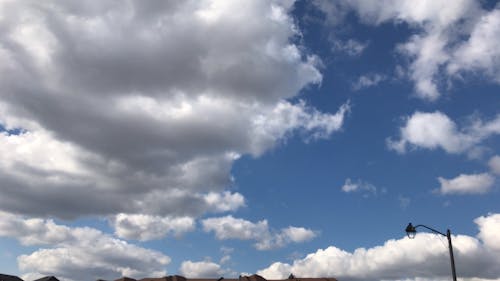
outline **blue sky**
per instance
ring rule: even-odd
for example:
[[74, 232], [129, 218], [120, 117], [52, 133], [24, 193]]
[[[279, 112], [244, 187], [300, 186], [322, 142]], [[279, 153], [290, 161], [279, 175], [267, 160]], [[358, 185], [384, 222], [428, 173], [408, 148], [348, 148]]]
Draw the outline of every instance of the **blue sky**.
[[257, 273], [267, 278], [286, 278], [291, 273], [301, 277], [335, 277], [341, 280], [444, 280], [450, 277], [449, 261], [445, 238], [424, 232], [412, 240], [405, 238], [404, 227], [410, 222], [453, 232], [458, 277], [464, 280], [500, 280], [500, 209], [499, 205], [500, 159], [500, 50], [500, 6], [494, 1], [324, 1], [204, 1], [169, 2], [113, 1], [64, 2], [0, 1], [0, 249], [0, 272], [19, 275], [30, 281], [41, 275], [55, 275], [63, 280], [115, 279], [123, 275], [137, 278], [178, 274], [193, 277], [229, 277]]

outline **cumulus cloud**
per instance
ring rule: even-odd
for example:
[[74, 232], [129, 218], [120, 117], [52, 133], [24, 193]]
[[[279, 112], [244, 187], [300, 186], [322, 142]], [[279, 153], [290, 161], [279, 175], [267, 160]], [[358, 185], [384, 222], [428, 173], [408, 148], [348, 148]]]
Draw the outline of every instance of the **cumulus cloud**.
[[[395, 240], [389, 240], [382, 245], [367, 249], [359, 248], [351, 252], [346, 251], [333, 246], [313, 252], [302, 259], [295, 260], [292, 264], [277, 262], [262, 270], [257, 272], [268, 279], [276, 279], [287, 278], [291, 272], [297, 276], [319, 277], [330, 276], [343, 280], [419, 280], [428, 278], [434, 280], [450, 276], [449, 256], [446, 242], [438, 235], [427, 233], [420, 233], [413, 239], [403, 238]], [[478, 238], [462, 235], [452, 236], [456, 263], [461, 278], [497, 279], [500, 274], [500, 264], [497, 234], [500, 228], [499, 214], [491, 214], [474, 220], [479, 228]]]
[[298, 243], [311, 240], [312, 239], [316, 237], [317, 235], [315, 232], [305, 228], [301, 227], [295, 227], [291, 226], [282, 230], [282, 234], [285, 238], [283, 239], [287, 239], [293, 242]]
[[[208, 210], [216, 212], [234, 210], [244, 205], [244, 199], [242, 194], [226, 192], [191, 192], [194, 186], [189, 187], [189, 182], [184, 181], [184, 185], [180, 185], [180, 180], [168, 174], [174, 171], [181, 177], [193, 173], [189, 166], [195, 162], [201, 161], [209, 166], [213, 165], [228, 169], [233, 156], [227, 155], [217, 157], [193, 160], [185, 164], [173, 167], [167, 174], [154, 175], [138, 171], [132, 172], [121, 162], [110, 160], [105, 160], [99, 155], [82, 150], [72, 143], [58, 140], [49, 132], [42, 130], [18, 134], [0, 133], [0, 150], [3, 156], [0, 162], [0, 178], [4, 184], [0, 187], [5, 195], [0, 198], [2, 208], [20, 213], [39, 215], [53, 215], [66, 218], [71, 218], [84, 214], [112, 214], [116, 212], [140, 212], [166, 214], [181, 216], [194, 216]], [[164, 185], [171, 185], [170, 188], [159, 189]]]
[[224, 272], [220, 265], [209, 261], [202, 261], [198, 262], [188, 261], [183, 261], [179, 269], [179, 273], [183, 276], [190, 278], [217, 278], [222, 276]]
[[476, 118], [469, 125], [459, 128], [456, 123], [445, 114], [438, 111], [432, 113], [418, 112], [418, 111], [406, 119], [406, 124], [400, 128], [400, 140], [388, 139], [387, 142], [388, 147], [400, 153], [405, 153], [408, 147], [413, 148], [418, 148], [435, 149], [440, 148], [449, 153], [462, 153], [468, 151], [485, 139], [494, 135], [500, 134], [500, 114], [493, 119], [486, 122]]
[[260, 236], [255, 246], [259, 250], [269, 250], [283, 247], [291, 243], [301, 243], [309, 241], [317, 237], [318, 233], [315, 231], [306, 228], [289, 226], [289, 227], [281, 229], [279, 232], [268, 231]]
[[500, 251], [500, 237], [497, 235], [500, 230], [500, 214], [490, 214], [488, 215], [479, 217], [473, 221], [479, 226], [480, 231], [478, 236], [484, 243], [487, 247], [492, 249], [496, 251]]
[[214, 231], [217, 239], [223, 240], [226, 239], [240, 239], [244, 240], [257, 239], [264, 233], [268, 231], [268, 224], [267, 220], [263, 220], [255, 223], [242, 219], [235, 218], [231, 216], [225, 216], [227, 217], [213, 218], [209, 218], [202, 221], [202, 224], [205, 231]]
[[482, 194], [486, 193], [490, 191], [495, 181], [494, 177], [487, 173], [482, 173], [480, 174], [462, 174], [452, 179], [446, 179], [439, 176], [438, 180], [440, 183], [439, 193], [443, 194]]
[[204, 200], [213, 212], [223, 212], [232, 211], [237, 209], [245, 205], [245, 200], [243, 196], [239, 193], [233, 193], [226, 191], [221, 193], [210, 192], [204, 196]]
[[214, 232], [217, 239], [222, 240], [230, 239], [251, 240], [255, 240], [256, 242], [254, 246], [259, 250], [268, 250], [283, 247], [291, 243], [299, 243], [309, 241], [317, 236], [316, 232], [307, 228], [290, 226], [277, 231], [271, 230], [266, 219], [255, 223], [243, 219], [235, 218], [231, 216], [227, 216], [223, 217], [203, 219], [202, 224], [205, 232]]
[[67, 242], [72, 242], [76, 240], [78, 235], [83, 232], [88, 236], [95, 236], [96, 232], [89, 228], [83, 228], [75, 230], [65, 226], [56, 224], [53, 220], [34, 219], [27, 219], [4, 212], [0, 212], [0, 236], [7, 237], [12, 237], [17, 239], [24, 245], [30, 246], [33, 245], [52, 245]]
[[328, 137], [342, 127], [349, 105], [344, 105], [335, 113], [322, 113], [302, 102], [289, 102], [303, 87], [321, 83], [322, 76], [317, 67], [321, 60], [293, 40], [300, 32], [289, 14], [292, 8], [290, 1], [186, 1], [161, 4], [132, 0], [119, 3], [106, 0], [77, 3], [50, 1], [5, 1], [0, 4], [0, 124], [8, 130], [0, 133], [0, 146], [2, 157], [0, 161], [0, 208], [11, 212], [70, 218], [86, 215], [142, 214], [165, 217], [195, 217], [210, 212], [234, 211], [245, 204], [242, 194], [227, 191], [232, 186], [231, 166], [243, 154], [261, 155], [294, 133], [300, 134], [306, 141]]
[[193, 218], [189, 217], [163, 217], [138, 214], [125, 214], [121, 213], [121, 214], [116, 215], [112, 222], [116, 235], [121, 238], [132, 239], [143, 241], [162, 238], [171, 233], [174, 235], [179, 236], [186, 232], [193, 231], [195, 228], [195, 222]]
[[0, 211], [0, 236], [16, 238], [24, 245], [39, 246], [46, 247], [37, 250], [32, 253], [19, 256], [17, 260], [19, 268], [26, 276], [55, 275], [63, 280], [75, 280], [75, 281], [101, 278], [112, 279], [118, 276], [129, 276], [136, 277], [166, 275], [165, 266], [170, 263], [170, 258], [160, 252], [143, 248], [115, 238], [96, 229], [85, 227], [69, 227], [57, 224], [53, 220], [33, 219], [26, 219], [22, 217], [6, 213]]
[[480, 6], [480, 2], [472, 0], [462, 0], [451, 3], [445, 0], [433, 1], [420, 1], [416, 3], [410, 0], [394, 0], [378, 1], [373, 3], [361, 0], [347, 1], [343, 0], [333, 1], [317, 0], [313, 3], [326, 15], [327, 21], [336, 25], [342, 20], [349, 11], [355, 11], [361, 22], [370, 25], [377, 25], [388, 22], [399, 24], [404, 23], [413, 29], [413, 35], [405, 42], [400, 43], [395, 47], [396, 52], [408, 60], [408, 76], [414, 83], [414, 87], [417, 97], [430, 101], [434, 101], [442, 95], [442, 85], [447, 84], [454, 78], [469, 73], [483, 73], [495, 83], [500, 83], [499, 55], [498, 46], [500, 36], [499, 4], [491, 10], [485, 10]]

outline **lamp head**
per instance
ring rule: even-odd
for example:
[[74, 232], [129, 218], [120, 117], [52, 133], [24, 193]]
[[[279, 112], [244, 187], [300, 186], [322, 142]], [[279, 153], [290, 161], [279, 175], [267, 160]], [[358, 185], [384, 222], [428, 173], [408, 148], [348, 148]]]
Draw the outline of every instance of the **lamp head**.
[[411, 239], [413, 239], [416, 235], [416, 228], [411, 224], [413, 223], [409, 223], [407, 227], [406, 226], [406, 230], [407, 236]]

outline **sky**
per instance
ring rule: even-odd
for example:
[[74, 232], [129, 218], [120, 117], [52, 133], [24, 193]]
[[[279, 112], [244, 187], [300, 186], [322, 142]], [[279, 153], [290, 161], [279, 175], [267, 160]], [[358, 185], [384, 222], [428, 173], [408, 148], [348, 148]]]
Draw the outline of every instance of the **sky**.
[[451, 229], [458, 278], [465, 281], [500, 280], [500, 5], [497, 1], [327, 0], [300, 1], [282, 0], [93, 1], [0, 0], [0, 272], [31, 280], [51, 274], [64, 281], [154, 277], [177, 274], [189, 277], [234, 277], [256, 273], [266, 278], [309, 277], [334, 277], [342, 281], [400, 280], [411, 281], [450, 280], [451, 272], [446, 238], [419, 228], [415, 239], [409, 239], [403, 231], [408, 223], [427, 225], [442, 232]]

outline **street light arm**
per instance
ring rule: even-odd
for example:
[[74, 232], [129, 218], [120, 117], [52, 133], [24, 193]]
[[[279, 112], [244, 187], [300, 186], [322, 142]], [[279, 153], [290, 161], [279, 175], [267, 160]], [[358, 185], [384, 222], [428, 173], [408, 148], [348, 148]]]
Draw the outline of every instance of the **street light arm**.
[[447, 237], [449, 250], [450, 258], [452, 273], [453, 281], [457, 281], [455, 265], [454, 258], [453, 248], [451, 238], [451, 232], [448, 228], [446, 234], [443, 233], [437, 230], [427, 226], [421, 224], [414, 226], [410, 222], [406, 228], [406, 232], [407, 232], [409, 238], [413, 238], [415, 236], [416, 232], [416, 228], [421, 227], [425, 228], [431, 231], [436, 234], [439, 234], [443, 236]]
[[414, 227], [415, 229], [419, 227], [423, 227], [437, 234], [439, 234], [443, 236], [447, 237], [447, 235], [439, 231], [427, 226], [420, 224], [421, 225], [417, 225]]

